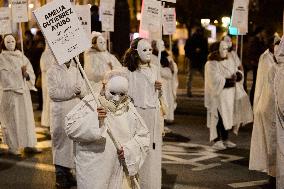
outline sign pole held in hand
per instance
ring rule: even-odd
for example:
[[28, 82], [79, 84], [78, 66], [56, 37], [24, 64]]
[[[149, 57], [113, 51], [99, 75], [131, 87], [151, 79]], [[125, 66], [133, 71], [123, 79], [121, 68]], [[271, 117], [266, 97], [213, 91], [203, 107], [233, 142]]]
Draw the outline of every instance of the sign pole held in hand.
[[11, 2], [12, 18], [13, 22], [18, 23], [19, 29], [20, 39], [22, 55], [22, 60], [23, 62], [24, 54], [23, 39], [22, 22], [28, 22], [28, 4], [27, 0], [11, 0]]
[[111, 47], [110, 32], [114, 32], [114, 23], [115, 5], [115, 0], [101, 0], [100, 3], [100, 19], [102, 23], [102, 31], [105, 31], [106, 33], [106, 39], [108, 44], [108, 48], [109, 52], [111, 51]]
[[[69, 0], [56, 0], [58, 1], [53, 1], [38, 9], [33, 12], [38, 23], [43, 33], [48, 44], [56, 59], [59, 64], [64, 64], [72, 59], [76, 62], [91, 93], [95, 100], [98, 105], [100, 104], [90, 83], [85, 72], [82, 67], [79, 60], [78, 55], [91, 47], [91, 45], [89, 42], [89, 38], [84, 30], [72, 5]], [[108, 127], [108, 133], [110, 137], [115, 145], [119, 144], [118, 140], [114, 138], [114, 135]]]

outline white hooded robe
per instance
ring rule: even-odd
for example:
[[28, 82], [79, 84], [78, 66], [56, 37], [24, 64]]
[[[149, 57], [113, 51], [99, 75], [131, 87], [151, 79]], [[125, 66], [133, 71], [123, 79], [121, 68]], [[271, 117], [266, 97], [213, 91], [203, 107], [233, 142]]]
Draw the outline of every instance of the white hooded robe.
[[136, 108], [138, 112], [144, 120], [150, 132], [150, 145], [149, 154], [146, 159], [139, 173], [141, 181], [141, 189], [154, 189], [161, 188], [161, 170], [162, 148], [162, 130], [161, 126], [162, 118], [160, 110], [160, 103], [158, 97], [157, 92], [154, 87], [155, 81], [159, 80], [159, 69], [153, 64], [149, 65], [141, 65], [141, 68], [133, 72], [128, 71], [129, 75], [129, 88], [128, 95], [133, 99], [133, 103]]
[[[35, 124], [32, 103], [31, 99], [30, 90], [36, 90], [34, 86], [35, 80], [35, 75], [31, 64], [27, 58], [20, 51], [16, 50], [17, 51], [3, 51], [0, 55], [0, 79], [2, 91], [3, 91], [0, 108], [0, 118], [4, 141], [10, 148], [17, 149], [25, 147], [35, 147], [37, 141], [36, 139]], [[27, 66], [27, 72], [30, 78], [30, 80], [23, 79], [21, 67], [25, 65]]]
[[274, 82], [274, 73], [273, 68], [276, 64], [273, 58], [273, 54], [267, 49], [260, 57], [257, 75], [255, 92], [254, 99], [254, 121], [252, 135], [251, 140], [250, 159], [249, 170], [256, 170], [264, 172], [271, 176], [276, 176], [275, 170], [276, 162], [276, 141], [275, 112], [275, 102], [273, 90]]
[[[117, 151], [115, 146], [112, 140], [106, 131], [109, 128], [118, 142], [121, 144], [124, 150], [125, 164], [128, 170], [128, 176], [135, 176], [146, 158], [149, 146], [149, 132], [143, 120], [138, 113], [131, 102], [126, 104], [116, 111], [109, 111], [103, 104], [102, 106], [108, 111], [107, 116], [104, 121], [104, 124], [100, 129], [99, 124], [97, 110], [97, 105], [92, 95], [87, 95], [66, 117], [66, 132], [69, 137], [74, 140], [76, 145], [75, 152], [76, 172], [78, 188], [83, 189], [137, 189], [132, 185], [123, 183], [125, 175], [123, 171], [123, 167], [118, 158]], [[105, 100], [106, 101], [104, 97], [100, 96], [99, 101], [102, 105]]]
[[234, 109], [235, 103], [236, 87], [224, 88], [226, 80], [226, 78], [230, 78], [235, 72], [236, 74], [237, 69], [234, 63], [228, 59], [221, 61], [208, 61], [205, 66], [205, 106], [207, 109], [207, 126], [210, 130], [210, 141], [212, 141], [218, 137], [217, 132], [217, 124], [219, 119], [218, 110], [223, 120], [224, 128], [227, 130], [231, 130], [234, 126], [234, 118], [235, 114]]
[[90, 81], [93, 88], [95, 92], [100, 92], [100, 91], [102, 87], [102, 81], [104, 77], [105, 73], [113, 69], [121, 68], [122, 66], [115, 56], [106, 51], [101, 52], [91, 48], [90, 50], [85, 53], [84, 58], [84, 69], [88, 78]]
[[[65, 121], [64, 123], [65, 117], [70, 110], [76, 105], [80, 102], [80, 97], [82, 97], [86, 94], [86, 90], [84, 81], [79, 71], [74, 62], [73, 61], [68, 69], [65, 64], [61, 65], [57, 64], [53, 64], [51, 68], [47, 72], [47, 77], [48, 91], [50, 99], [50, 130], [52, 139], [52, 143], [53, 163], [61, 166], [70, 168], [74, 168], [73, 149], [73, 141], [68, 138], [64, 130]], [[80, 96], [75, 94], [74, 89], [76, 85], [81, 86], [81, 92]]]
[[277, 140], [276, 147], [276, 188], [279, 189], [283, 189], [284, 183], [284, 129], [284, 101], [283, 97], [284, 91], [284, 37], [282, 37], [279, 47], [278, 51], [275, 52], [275, 56], [277, 60], [278, 64], [277, 68], [275, 65], [276, 71], [274, 81], [275, 106], [276, 114], [276, 142]]

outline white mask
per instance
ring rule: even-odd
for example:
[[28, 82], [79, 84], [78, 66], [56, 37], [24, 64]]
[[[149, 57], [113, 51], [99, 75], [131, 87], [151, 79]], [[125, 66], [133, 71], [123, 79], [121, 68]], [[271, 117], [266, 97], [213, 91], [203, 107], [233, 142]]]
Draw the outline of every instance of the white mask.
[[162, 52], [163, 51], [165, 50], [165, 45], [163, 40], [159, 40], [158, 42], [157, 40], [157, 46], [158, 50]]
[[5, 37], [4, 40], [4, 44], [8, 51], [14, 51], [16, 46], [16, 42], [14, 37], [11, 35], [9, 35]]
[[225, 36], [224, 39], [224, 40], [227, 44], [228, 48], [231, 48], [232, 46], [232, 42], [230, 37], [229, 36]]
[[228, 46], [226, 42], [225, 41], [221, 41], [220, 44], [219, 51], [220, 55], [222, 58], [226, 58], [228, 54]]
[[106, 40], [101, 36], [99, 36], [96, 41], [96, 44], [95, 45], [97, 50], [102, 51], [100, 52], [106, 51]]
[[119, 76], [114, 76], [108, 81], [105, 87], [105, 97], [107, 100], [113, 102], [117, 107], [126, 97], [127, 99], [128, 85], [128, 81], [125, 77]]
[[144, 39], [141, 39], [138, 43], [137, 47], [137, 51], [140, 58], [143, 63], [149, 63], [151, 60], [152, 48], [149, 42]]

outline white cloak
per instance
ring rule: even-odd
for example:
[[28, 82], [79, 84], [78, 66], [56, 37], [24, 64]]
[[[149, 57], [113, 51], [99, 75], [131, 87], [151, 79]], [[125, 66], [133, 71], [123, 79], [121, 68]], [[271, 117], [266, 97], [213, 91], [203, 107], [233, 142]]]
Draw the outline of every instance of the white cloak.
[[[16, 50], [17, 51], [3, 51], [0, 55], [0, 79], [2, 91], [2, 96], [0, 108], [0, 118], [3, 134], [4, 141], [10, 148], [17, 149], [25, 147], [35, 147], [37, 140], [36, 141], [35, 124], [32, 103], [30, 94], [30, 90], [36, 90], [34, 86], [35, 80], [35, 75], [31, 64], [29, 61], [20, 51]], [[23, 78], [21, 68], [23, 65], [27, 65], [27, 72], [31, 80], [27, 81]]]
[[260, 57], [258, 67], [256, 83], [254, 99], [254, 121], [252, 135], [251, 140], [250, 159], [249, 170], [256, 170], [264, 172], [271, 176], [276, 176], [276, 145], [275, 108], [275, 102], [273, 90], [274, 84], [274, 80], [275, 70], [273, 67], [277, 65], [273, 59], [273, 54], [266, 50]]
[[234, 112], [235, 98], [236, 91], [236, 87], [224, 88], [226, 80], [226, 78], [230, 78], [235, 72], [236, 74], [237, 69], [233, 61], [227, 59], [222, 61], [208, 61], [205, 66], [205, 106], [207, 109], [207, 126], [210, 130], [210, 141], [211, 141], [217, 138], [217, 125], [219, 117], [218, 116], [218, 110], [222, 118], [225, 129], [228, 130], [232, 129], [234, 125], [234, 114], [238, 112]]
[[110, 70], [122, 67], [121, 63], [118, 61], [116, 57], [108, 52], [109, 51], [100, 52], [92, 48], [84, 54], [84, 69], [89, 80], [90, 80], [91, 84], [92, 85], [95, 92], [100, 92], [100, 91], [102, 87], [102, 81], [106, 72], [110, 71]]
[[[64, 126], [65, 124], [64, 119], [68, 112], [76, 105], [80, 102], [80, 97], [82, 97], [86, 94], [86, 90], [84, 81], [81, 75], [74, 62], [73, 61], [68, 69], [65, 64], [61, 65], [57, 64], [53, 64], [47, 72], [47, 77], [48, 91], [50, 99], [50, 129], [52, 140], [53, 164], [58, 165], [70, 168], [74, 168], [73, 149], [73, 143], [67, 136], [64, 130]], [[74, 89], [76, 85], [81, 86], [81, 96], [76, 96]]]
[[47, 127], [51, 126], [50, 125], [50, 99], [48, 95], [47, 86], [47, 70], [54, 64], [56, 64], [56, 60], [55, 60], [54, 56], [49, 48], [46, 48], [44, 52], [42, 54], [40, 61], [40, 65], [42, 81], [42, 89], [43, 103], [43, 107], [41, 117], [41, 125]]
[[171, 69], [167, 67], [161, 67], [162, 88], [163, 94], [163, 95], [168, 106], [168, 110], [165, 116], [165, 120], [173, 121], [174, 119], [174, 112], [177, 106], [176, 100], [177, 96], [178, 82], [178, 76], [177, 78], [178, 69], [176, 63], [172, 61], [174, 69], [174, 72], [172, 73]]
[[97, 105], [92, 95], [87, 95], [66, 117], [66, 133], [76, 144], [75, 152], [76, 172], [78, 188], [83, 189], [125, 189], [129, 188], [136, 189], [132, 184], [125, 186], [123, 182], [124, 178], [123, 168], [118, 158], [117, 151], [112, 140], [106, 132], [107, 128], [110, 129], [116, 139], [122, 146], [124, 150], [125, 162], [128, 172], [127, 176], [135, 176], [146, 158], [149, 146], [149, 132], [143, 120], [138, 113], [131, 102], [115, 112], [110, 111], [105, 107], [108, 112], [103, 127], [99, 128], [99, 124], [97, 110]]
[[[162, 147], [162, 132], [161, 123], [163, 120], [160, 110], [160, 104], [157, 93], [154, 86], [156, 80], [158, 80], [159, 75], [159, 69], [153, 64], [149, 67], [145, 65], [139, 69], [133, 72], [128, 71], [129, 75], [129, 95], [133, 100], [134, 105], [141, 116], [144, 120], [150, 132], [150, 145], [149, 154], [146, 159], [139, 173], [141, 181], [141, 189], [154, 189], [161, 188], [161, 169]], [[155, 149], [153, 149], [153, 145], [155, 145]]]
[[235, 92], [235, 98], [234, 113], [235, 111], [234, 118], [234, 126], [235, 124], [234, 130], [235, 134], [237, 134], [240, 126], [243, 126], [249, 123], [253, 122], [253, 113], [249, 98], [243, 87], [244, 77], [244, 75], [240, 69], [239, 71], [239, 67], [242, 66], [241, 62], [236, 52], [235, 51], [231, 51], [228, 55], [228, 59], [233, 62], [233, 64], [238, 72], [242, 74], [243, 77], [241, 81], [236, 83]]
[[284, 86], [284, 65], [282, 62], [277, 69], [274, 80], [274, 87], [276, 111], [276, 133], [277, 137], [276, 150], [277, 155], [276, 158], [276, 179], [277, 189], [283, 189], [284, 183], [284, 166], [283, 168], [284, 160], [284, 109], [284, 102], [283, 98]]

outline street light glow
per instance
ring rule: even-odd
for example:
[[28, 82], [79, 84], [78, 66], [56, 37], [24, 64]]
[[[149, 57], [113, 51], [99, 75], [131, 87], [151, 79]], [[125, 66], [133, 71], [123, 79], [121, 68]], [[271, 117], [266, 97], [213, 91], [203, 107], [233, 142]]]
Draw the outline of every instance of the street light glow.
[[228, 27], [229, 25], [231, 20], [230, 17], [222, 17], [222, 26], [224, 27]]
[[210, 23], [210, 19], [201, 19], [201, 23], [203, 27], [204, 25], [204, 27], [209, 25]]
[[141, 13], [139, 13], [141, 12], [137, 13], [136, 18], [138, 19], [136, 20], [141, 20]]
[[34, 8], [34, 4], [31, 3], [27, 6], [31, 9], [33, 9]]

